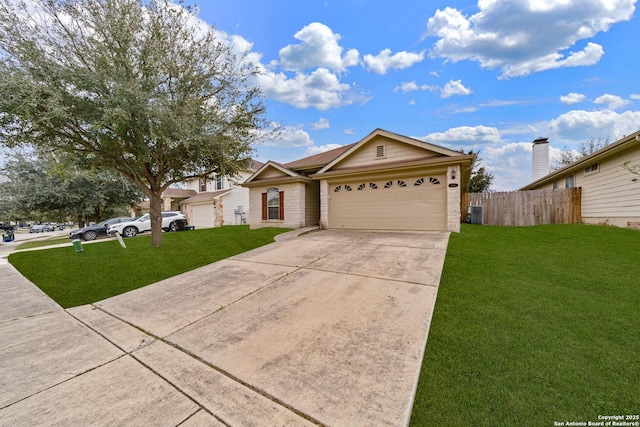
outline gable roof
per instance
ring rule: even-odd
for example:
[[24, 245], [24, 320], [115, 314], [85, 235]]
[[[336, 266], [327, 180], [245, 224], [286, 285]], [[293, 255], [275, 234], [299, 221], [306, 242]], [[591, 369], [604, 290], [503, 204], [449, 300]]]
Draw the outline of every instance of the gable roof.
[[187, 204], [196, 202], [201, 201], [206, 201], [215, 199], [231, 191], [229, 188], [225, 190], [220, 190], [212, 192], [204, 192], [195, 194], [195, 195], [180, 202], [182, 204]]
[[193, 196], [197, 193], [195, 190], [189, 189], [185, 189], [169, 187], [162, 192], [162, 197], [181, 198], [187, 198]]
[[264, 164], [264, 163], [254, 159], [251, 159], [250, 162], [249, 171], [256, 171], [261, 168]]
[[[442, 164], [465, 163], [470, 164], [473, 156], [416, 139], [408, 137], [381, 129], [376, 129], [360, 141], [290, 162], [285, 164], [281, 164], [270, 160], [249, 177], [242, 185], [248, 187], [268, 184], [272, 182], [276, 183], [285, 182], [308, 182], [320, 175], [330, 175], [329, 169], [373, 139], [380, 136], [410, 145], [437, 154], [433, 158], [404, 161], [399, 162], [395, 165], [391, 163], [384, 163], [385, 167], [401, 166], [415, 163], [424, 164]], [[274, 168], [284, 175], [280, 177], [259, 178], [268, 168]], [[463, 174], [470, 174], [463, 167]]]
[[320, 168], [326, 165], [352, 147], [356, 143], [353, 143], [340, 147], [314, 155], [310, 156], [291, 162], [285, 164], [284, 166], [293, 170], [303, 170], [315, 168]]
[[566, 174], [582, 168], [595, 161], [599, 161], [636, 145], [640, 148], [640, 131], [637, 131], [588, 155], [583, 157], [578, 160], [547, 175], [521, 188], [520, 190], [532, 190], [555, 180]]
[[[300, 181], [304, 182], [311, 181], [311, 179], [279, 163], [270, 160], [264, 164], [248, 178], [245, 181], [241, 186], [251, 186], [258, 181], [260, 185], [272, 182], [285, 182], [289, 181], [291, 182]], [[264, 172], [271, 168], [280, 172], [285, 176], [258, 179]]]
[[[440, 161], [444, 158], [454, 158], [457, 160], [470, 162], [472, 156], [460, 152], [436, 145], [420, 140], [391, 132], [378, 128], [358, 142], [349, 146], [349, 148], [335, 158], [318, 171], [316, 175], [326, 175], [330, 170], [344, 159], [360, 149], [364, 145], [373, 139], [380, 136], [410, 145], [423, 150], [432, 152], [439, 156], [435, 159], [429, 159], [428, 162]], [[415, 161], [403, 161], [398, 163], [411, 163]], [[386, 163], [385, 166], [391, 166], [391, 163]]]

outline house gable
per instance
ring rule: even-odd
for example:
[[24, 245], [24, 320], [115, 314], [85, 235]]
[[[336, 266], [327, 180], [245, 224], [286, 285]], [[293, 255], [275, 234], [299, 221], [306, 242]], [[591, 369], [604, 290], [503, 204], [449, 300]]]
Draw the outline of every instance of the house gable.
[[394, 164], [419, 161], [436, 161], [440, 159], [444, 160], [450, 157], [464, 156], [464, 154], [428, 143], [379, 129], [373, 132], [329, 163], [317, 173], [316, 177], [328, 172], [354, 168], [371, 167], [375, 168], [379, 167], [383, 168]]
[[278, 163], [271, 161], [269, 161], [247, 179], [242, 185], [248, 187], [263, 185], [270, 183], [298, 181], [310, 181], [310, 179]]

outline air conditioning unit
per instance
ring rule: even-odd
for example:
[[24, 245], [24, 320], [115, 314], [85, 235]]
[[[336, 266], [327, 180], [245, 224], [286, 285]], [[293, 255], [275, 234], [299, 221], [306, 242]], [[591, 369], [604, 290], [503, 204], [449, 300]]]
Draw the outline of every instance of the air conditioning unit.
[[468, 206], [466, 221], [468, 223], [474, 224], [478, 224], [482, 225], [484, 222], [484, 206]]

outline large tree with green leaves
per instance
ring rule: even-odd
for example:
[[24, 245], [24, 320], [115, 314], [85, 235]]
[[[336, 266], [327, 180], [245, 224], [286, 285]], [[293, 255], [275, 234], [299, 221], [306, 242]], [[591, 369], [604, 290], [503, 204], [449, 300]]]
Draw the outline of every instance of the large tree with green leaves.
[[50, 153], [13, 153], [0, 171], [6, 179], [0, 186], [0, 218], [8, 220], [19, 220], [65, 222], [72, 218], [80, 224], [85, 220], [98, 222], [108, 217], [129, 215], [130, 208], [142, 199], [141, 191], [132, 183], [114, 172], [103, 170], [93, 170], [81, 169], [67, 161], [64, 154], [54, 155]]
[[10, 146], [28, 144], [68, 153], [81, 167], [113, 169], [136, 184], [150, 200], [153, 246], [161, 245], [161, 194], [171, 184], [211, 173], [232, 175], [248, 166], [253, 144], [268, 126], [260, 89], [250, 83], [258, 69], [217, 32], [196, 17], [196, 10], [164, 0], [0, 0], [0, 143]]
[[480, 166], [482, 160], [479, 155], [479, 151], [468, 150], [467, 155], [474, 155], [471, 166], [471, 172], [468, 193], [475, 193], [489, 191], [494, 178], [493, 174], [487, 171], [484, 166]]

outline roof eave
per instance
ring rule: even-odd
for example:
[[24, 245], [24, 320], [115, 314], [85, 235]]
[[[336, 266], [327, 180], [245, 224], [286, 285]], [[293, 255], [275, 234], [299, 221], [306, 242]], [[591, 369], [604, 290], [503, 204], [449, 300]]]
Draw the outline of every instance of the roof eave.
[[463, 167], [472, 163], [473, 155], [462, 155], [453, 157], [443, 156], [431, 157], [424, 159], [408, 161], [389, 163], [371, 166], [370, 165], [359, 167], [330, 170], [323, 172], [314, 174], [309, 176], [315, 180], [319, 180], [330, 177], [332, 178], [344, 176], [354, 176], [374, 173], [382, 171], [406, 170], [415, 169], [426, 167], [433, 167], [454, 165], [459, 164]]
[[307, 183], [312, 181], [311, 178], [300, 175], [301, 176], [292, 176], [280, 177], [268, 178], [260, 180], [255, 180], [250, 182], [246, 182], [239, 185], [245, 188], [260, 187], [268, 185], [278, 184], [283, 183], [289, 183], [298, 182]]

